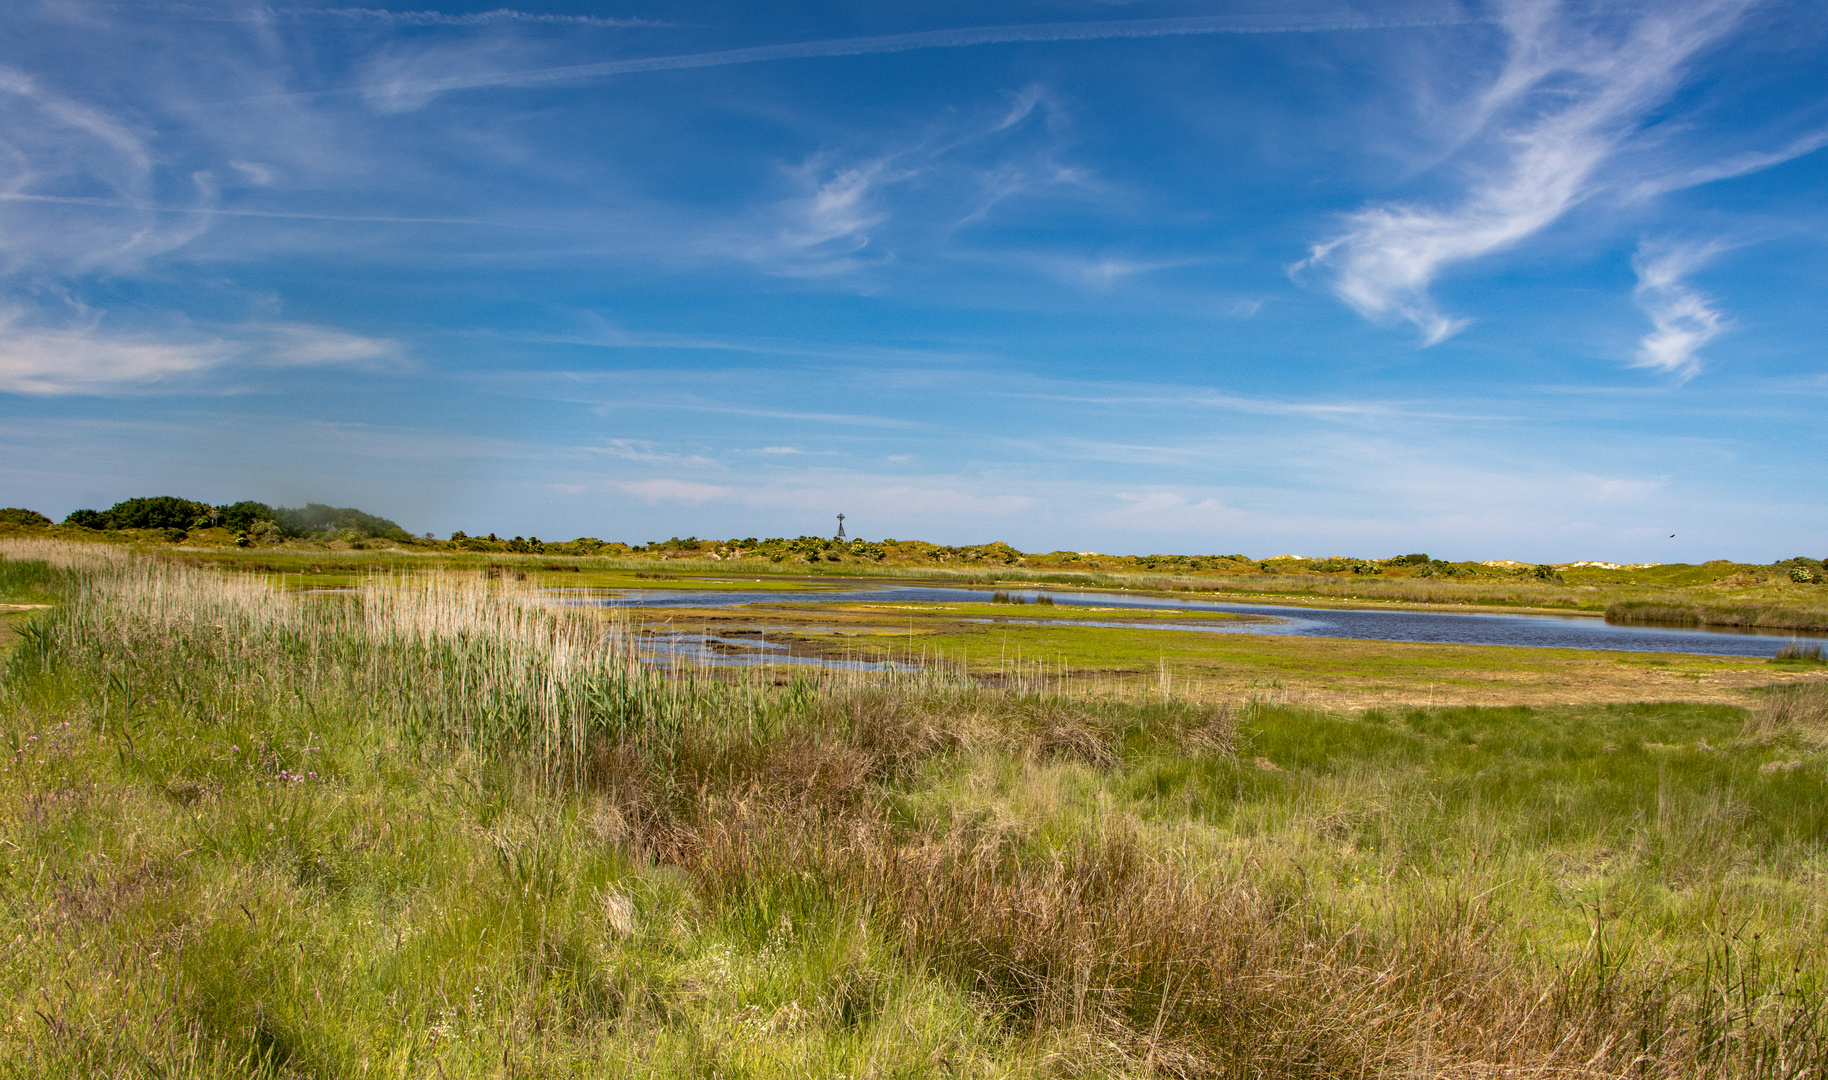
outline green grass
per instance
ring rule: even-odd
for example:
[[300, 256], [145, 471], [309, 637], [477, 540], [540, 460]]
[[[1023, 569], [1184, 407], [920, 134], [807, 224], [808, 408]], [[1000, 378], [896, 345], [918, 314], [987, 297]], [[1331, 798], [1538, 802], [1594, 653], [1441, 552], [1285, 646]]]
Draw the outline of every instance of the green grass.
[[905, 614], [921, 618], [934, 617], [944, 620], [990, 621], [1015, 625], [1037, 625], [1051, 622], [1104, 621], [1120, 622], [1237, 623], [1255, 621], [1258, 617], [1223, 611], [1192, 611], [1058, 605], [1015, 605], [988, 603], [869, 602], [859, 603], [804, 605], [786, 604], [755, 605], [756, 610], [764, 612], [779, 610], [856, 612], [875, 616], [886, 624], [882, 617]]
[[1565, 567], [1560, 581], [1535, 579], [1525, 569], [1455, 563], [1451, 575], [1424, 568], [1391, 566], [1376, 574], [1314, 572], [1313, 567], [1344, 565], [1269, 559], [1276, 572], [1256, 572], [1250, 560], [1214, 559], [1198, 571], [1177, 560], [1101, 556], [1087, 560], [1061, 553], [1023, 557], [994, 548], [955, 552], [939, 563], [896, 547], [886, 562], [849, 553], [836, 562], [751, 556], [715, 559], [710, 551], [585, 556], [449, 550], [431, 546], [400, 546], [354, 550], [340, 544], [296, 540], [275, 548], [234, 549], [226, 532], [210, 530], [177, 547], [155, 537], [0, 524], [0, 536], [77, 539], [96, 546], [115, 546], [152, 556], [276, 575], [276, 582], [296, 587], [354, 587], [370, 572], [415, 573], [435, 569], [523, 574], [548, 584], [611, 588], [800, 588], [809, 584], [859, 580], [914, 581], [962, 586], [1049, 585], [1071, 588], [1120, 589], [1166, 596], [1192, 594], [1281, 603], [1362, 606], [1422, 605], [1452, 609], [1535, 610], [1601, 613], [1616, 605], [1629, 617], [1632, 604], [1724, 624], [1816, 630], [1828, 627], [1828, 605], [1821, 585], [1792, 583], [1785, 568], [1723, 562], [1645, 567]]
[[1707, 705], [1394, 710], [1346, 715], [1258, 704], [1018, 695], [948, 675], [669, 679], [633, 661], [630, 627], [592, 612], [548, 609], [524, 583], [479, 577], [375, 580], [357, 595], [297, 595], [205, 568], [76, 558], [73, 570], [0, 566], [50, 584], [59, 607], [34, 618], [0, 670], [0, 999], [0, 1076], [1361, 1076], [1365, 1075], [1814, 1076], [1826, 1065], [1827, 864], [1828, 697], [1817, 683], [1783, 688], [1759, 712]]
[[43, 562], [0, 559], [0, 603], [21, 604], [43, 604], [53, 599], [66, 576]]
[[1753, 627], [1813, 632], [1828, 631], [1828, 600], [1810, 587], [1810, 591], [1800, 596], [1788, 595], [1781, 598], [1735, 599], [1692, 598], [1613, 601], [1605, 610], [1608, 622], [1669, 625]]
[[[1154, 673], [1164, 666], [1185, 676], [1248, 670], [1268, 677], [1285, 676], [1325, 680], [1399, 679], [1408, 682], [1431, 679], [1446, 683], [1466, 683], [1493, 674], [1554, 672], [1571, 660], [1589, 661], [1594, 654], [1581, 650], [1362, 641], [1119, 627], [1040, 626], [1013, 621], [942, 632], [924, 638], [922, 642], [948, 658], [968, 657], [973, 670], [994, 671], [1023, 659], [1085, 672], [1108, 670]], [[1748, 662], [1738, 658], [1659, 657], [1622, 653], [1602, 654], [1610, 663], [1649, 663], [1656, 660], [1700, 671], [1745, 667]]]

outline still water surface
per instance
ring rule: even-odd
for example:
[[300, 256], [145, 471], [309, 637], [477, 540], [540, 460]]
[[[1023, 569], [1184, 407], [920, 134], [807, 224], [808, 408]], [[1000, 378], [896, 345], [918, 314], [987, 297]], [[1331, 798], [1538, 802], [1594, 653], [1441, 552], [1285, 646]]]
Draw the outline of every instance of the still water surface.
[[[1218, 633], [1243, 633], [1373, 640], [1682, 653], [1770, 658], [1789, 640], [1828, 641], [1822, 635], [1613, 625], [1595, 616], [1486, 614], [1317, 608], [1237, 603], [1133, 595], [1123, 592], [997, 590], [1032, 601], [1039, 595], [1051, 596], [1057, 606], [1229, 613], [1258, 617], [1226, 623], [1101, 623], [1077, 618], [1071, 625], [1108, 625]], [[991, 590], [890, 586], [872, 586], [844, 591], [771, 592], [717, 592], [642, 590], [579, 598], [580, 602], [635, 608], [711, 608], [761, 603], [990, 602]], [[1047, 619], [1047, 607], [1011, 606], [1008, 617], [1046, 623], [1068, 621]]]

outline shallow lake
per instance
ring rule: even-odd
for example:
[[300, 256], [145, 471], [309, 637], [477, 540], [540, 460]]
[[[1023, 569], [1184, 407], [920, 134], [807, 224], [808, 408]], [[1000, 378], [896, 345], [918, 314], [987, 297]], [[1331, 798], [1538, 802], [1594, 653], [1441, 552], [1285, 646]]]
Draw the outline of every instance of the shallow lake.
[[[1684, 653], [1769, 658], [1791, 640], [1828, 641], [1828, 637], [1789, 633], [1614, 625], [1592, 615], [1531, 615], [1319, 608], [1236, 603], [1103, 592], [1003, 589], [996, 591], [1027, 600], [1028, 605], [1009, 605], [1007, 617], [1048, 623], [1048, 608], [1032, 602], [1044, 594], [1062, 607], [1225, 612], [1258, 617], [1233, 623], [1096, 622], [1073, 618], [1071, 625], [1106, 625], [1215, 633], [1242, 633], [1419, 642]], [[993, 594], [989, 589], [882, 586], [843, 590], [701, 592], [646, 590], [574, 596], [575, 602], [634, 608], [713, 608], [762, 603], [959, 602], [990, 603]]]

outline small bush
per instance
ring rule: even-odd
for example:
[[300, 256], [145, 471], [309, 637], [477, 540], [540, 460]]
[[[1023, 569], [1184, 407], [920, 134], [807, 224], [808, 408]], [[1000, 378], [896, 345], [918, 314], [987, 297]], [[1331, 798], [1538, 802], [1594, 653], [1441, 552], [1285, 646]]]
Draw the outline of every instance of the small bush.
[[1773, 658], [1774, 662], [1797, 662], [1819, 664], [1828, 663], [1828, 659], [1825, 659], [1823, 646], [1819, 644], [1806, 645], [1793, 642], [1780, 648]]

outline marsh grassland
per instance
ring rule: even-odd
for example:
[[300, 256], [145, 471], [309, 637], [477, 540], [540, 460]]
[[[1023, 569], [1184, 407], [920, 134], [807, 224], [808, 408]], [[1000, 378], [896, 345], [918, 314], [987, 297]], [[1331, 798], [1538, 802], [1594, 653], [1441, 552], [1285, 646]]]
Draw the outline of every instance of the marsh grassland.
[[1702, 702], [1333, 710], [1108, 682], [991, 683], [955, 666], [911, 672], [661, 670], [636, 658], [640, 629], [613, 613], [551, 606], [533, 584], [468, 572], [377, 575], [346, 594], [300, 594], [257, 576], [48, 541], [7, 541], [0, 598], [55, 605], [18, 616], [0, 680], [0, 1076], [641, 1077], [1821, 1077], [1828, 1066], [1827, 686], [1807, 671], [1744, 706]]
[[1540, 648], [1200, 632], [1199, 623], [1215, 629], [1254, 620], [1226, 613], [1055, 606], [1007, 606], [961, 602], [878, 602], [765, 602], [714, 608], [650, 609], [640, 632], [689, 644], [699, 640], [728, 643], [721, 651], [738, 656], [765, 641], [796, 657], [819, 660], [907, 663], [957, 672], [987, 686], [1046, 696], [1172, 695], [1192, 702], [1231, 703], [1250, 700], [1337, 710], [1433, 705], [1595, 705], [1667, 700], [1736, 705], [1751, 704], [1773, 683], [1810, 678], [1820, 665], [1778, 664], [1761, 658], [1563, 648]]

